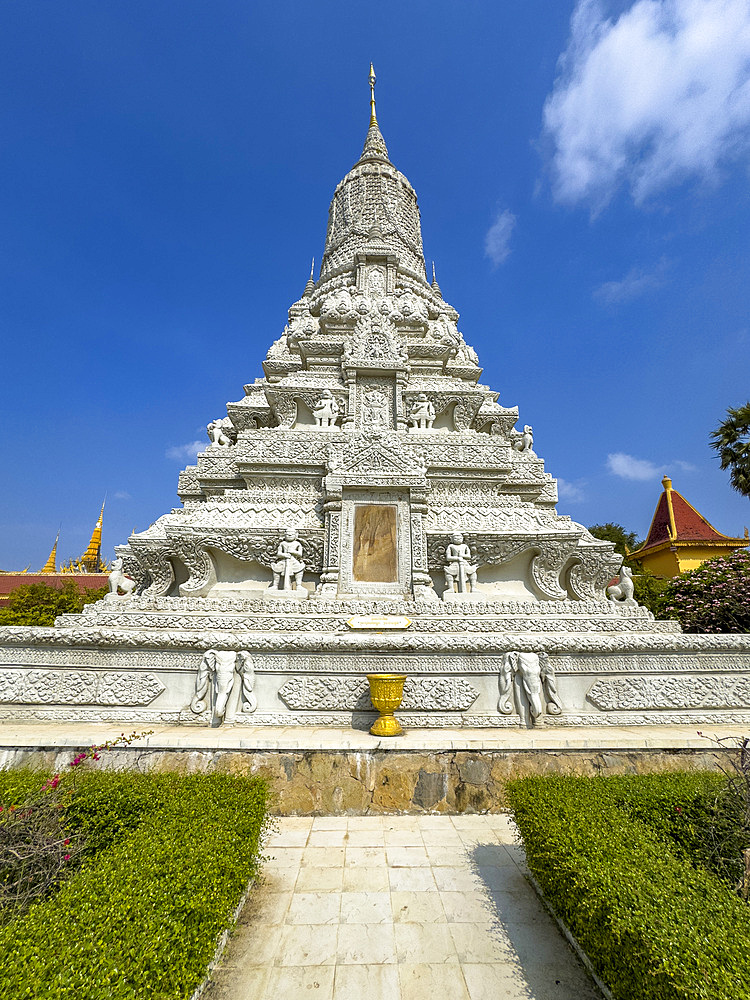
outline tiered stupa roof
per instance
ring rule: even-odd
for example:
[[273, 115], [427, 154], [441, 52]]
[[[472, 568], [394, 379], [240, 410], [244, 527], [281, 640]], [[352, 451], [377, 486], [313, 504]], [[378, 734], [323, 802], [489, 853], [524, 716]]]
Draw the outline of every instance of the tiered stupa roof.
[[[149, 594], [209, 595], [259, 593], [263, 570], [271, 565], [281, 529], [297, 530], [306, 553], [306, 579], [317, 597], [363, 592], [351, 578], [351, 505], [371, 499], [398, 507], [399, 571], [392, 590], [411, 599], [435, 600], [443, 589], [444, 552], [452, 534], [465, 531], [481, 564], [478, 591], [542, 600], [605, 598], [603, 589], [621, 562], [609, 543], [597, 541], [580, 525], [555, 512], [556, 483], [534, 451], [531, 427], [516, 433], [517, 408], [500, 405], [497, 393], [482, 383], [477, 355], [458, 329], [459, 314], [445, 299], [434, 274], [427, 280], [417, 196], [410, 182], [392, 163], [375, 113], [375, 73], [370, 67], [370, 122], [361, 156], [333, 192], [319, 277], [312, 273], [299, 299], [289, 307], [288, 322], [263, 361], [265, 377], [245, 386], [245, 397], [227, 405], [228, 416], [209, 425], [212, 444], [180, 475], [179, 494], [185, 505], [130, 539], [130, 550], [150, 579]], [[505, 580], [502, 572], [485, 570], [518, 557], [521, 580]]]

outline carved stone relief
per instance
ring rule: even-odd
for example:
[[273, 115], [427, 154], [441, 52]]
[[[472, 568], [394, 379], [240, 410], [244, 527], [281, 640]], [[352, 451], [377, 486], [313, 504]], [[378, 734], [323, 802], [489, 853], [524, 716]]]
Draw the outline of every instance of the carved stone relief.
[[655, 709], [727, 709], [750, 708], [750, 676], [706, 675], [687, 674], [675, 677], [653, 676], [634, 676], [597, 680], [586, 695], [589, 702], [604, 711]]
[[136, 706], [150, 704], [166, 687], [151, 673], [117, 671], [101, 672], [64, 669], [50, 670], [22, 669], [0, 669], [0, 702], [16, 704], [63, 704]]
[[504, 714], [511, 714], [514, 709], [523, 718], [526, 714], [531, 724], [535, 724], [545, 711], [551, 715], [559, 715], [562, 711], [562, 706], [558, 695], [554, 670], [547, 653], [513, 651], [503, 654], [499, 676], [499, 693], [498, 710]]
[[[300, 710], [372, 710], [367, 679], [363, 677], [340, 677], [313, 676], [294, 678], [283, 685], [279, 692], [280, 697], [290, 708]], [[478, 697], [478, 691], [470, 684], [461, 678], [406, 678], [401, 708], [406, 710], [439, 711], [460, 711], [468, 709]]]

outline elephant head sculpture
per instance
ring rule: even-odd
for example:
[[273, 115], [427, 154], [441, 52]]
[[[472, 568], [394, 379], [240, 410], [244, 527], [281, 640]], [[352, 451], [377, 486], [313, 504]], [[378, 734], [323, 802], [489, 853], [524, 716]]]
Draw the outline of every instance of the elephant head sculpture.
[[246, 651], [237, 652], [211, 649], [204, 654], [196, 678], [195, 691], [190, 707], [195, 714], [200, 714], [207, 709], [207, 697], [210, 684], [213, 694], [213, 714], [219, 721], [226, 718], [229, 699], [233, 691], [237, 674], [241, 677], [243, 699], [242, 711], [248, 713], [254, 712], [257, 707], [257, 700], [253, 691], [254, 681], [254, 671], [250, 654]]
[[527, 707], [533, 725], [544, 712], [544, 699], [546, 699], [546, 710], [549, 715], [561, 715], [562, 708], [557, 690], [554, 672], [547, 653], [512, 651], [503, 654], [501, 662], [499, 681], [500, 697], [498, 703], [498, 711], [509, 716], [513, 711], [513, 694], [515, 689], [515, 701], [520, 715], [523, 702]]

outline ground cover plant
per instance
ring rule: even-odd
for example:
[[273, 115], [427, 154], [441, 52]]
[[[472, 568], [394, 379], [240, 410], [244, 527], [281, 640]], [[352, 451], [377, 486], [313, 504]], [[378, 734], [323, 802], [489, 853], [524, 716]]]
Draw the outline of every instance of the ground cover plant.
[[[748, 845], [748, 830], [742, 830], [743, 801], [726, 799], [727, 779], [718, 774], [678, 774], [608, 778], [530, 777], [510, 784], [509, 800], [525, 846], [529, 866], [551, 904], [572, 930], [616, 1000], [744, 1000], [750, 995], [750, 909], [741, 896], [742, 849]], [[726, 865], [713, 849], [711, 830], [731, 822], [731, 809], [736, 809], [732, 843], [725, 837], [723, 848], [735, 852], [734, 865]]]
[[[11, 1000], [86, 998], [90, 1000], [185, 1000], [203, 980], [220, 934], [230, 924], [233, 912], [258, 868], [260, 843], [266, 815], [267, 786], [263, 780], [218, 774], [181, 776], [102, 771], [76, 775], [75, 790], [56, 803], [68, 775], [51, 788], [54, 777], [31, 772], [0, 772], [0, 880], [7, 884], [14, 873], [7, 864], [5, 819], [24, 811], [43, 794], [50, 795], [56, 817], [51, 828], [39, 821], [37, 834], [51, 833], [54, 845], [68, 838], [71, 844], [53, 848], [55, 858], [71, 855], [61, 866], [75, 864], [73, 871], [54, 868], [41, 894], [12, 901], [11, 911], [0, 927], [0, 998]], [[49, 874], [43, 864], [37, 866], [44, 878]]]

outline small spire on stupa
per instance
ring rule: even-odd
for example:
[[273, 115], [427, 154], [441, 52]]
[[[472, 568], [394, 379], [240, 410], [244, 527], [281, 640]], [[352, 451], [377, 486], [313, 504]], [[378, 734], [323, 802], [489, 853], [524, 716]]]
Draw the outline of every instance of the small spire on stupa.
[[315, 288], [314, 273], [315, 258], [313, 257], [312, 259], [310, 275], [307, 282], [303, 293], [303, 297], [309, 297], [313, 293]]
[[39, 572], [42, 574], [54, 574], [57, 572], [56, 563], [57, 548], [59, 539], [60, 530], [59, 529], [56, 538], [49, 556], [46, 562]]
[[372, 159], [382, 159], [389, 160], [388, 151], [377, 121], [375, 98], [375, 89], [376, 77], [373, 65], [371, 62], [369, 75], [370, 93], [370, 123], [362, 154], [359, 160]]
[[432, 281], [431, 286], [434, 293], [440, 298], [442, 298], [442, 293], [439, 285], [436, 278], [435, 265], [434, 260], [432, 263]]
[[376, 77], [372, 61], [371, 63], [369, 77], [371, 96], [370, 105], [371, 103], [371, 110], [370, 125], [377, 125], [375, 94], [374, 87], [375, 89]]
[[79, 560], [79, 564], [84, 571], [93, 572], [99, 572], [103, 571], [103, 565], [101, 559], [101, 544], [103, 520], [103, 513], [106, 501], [106, 497], [90, 540], [86, 550]]

